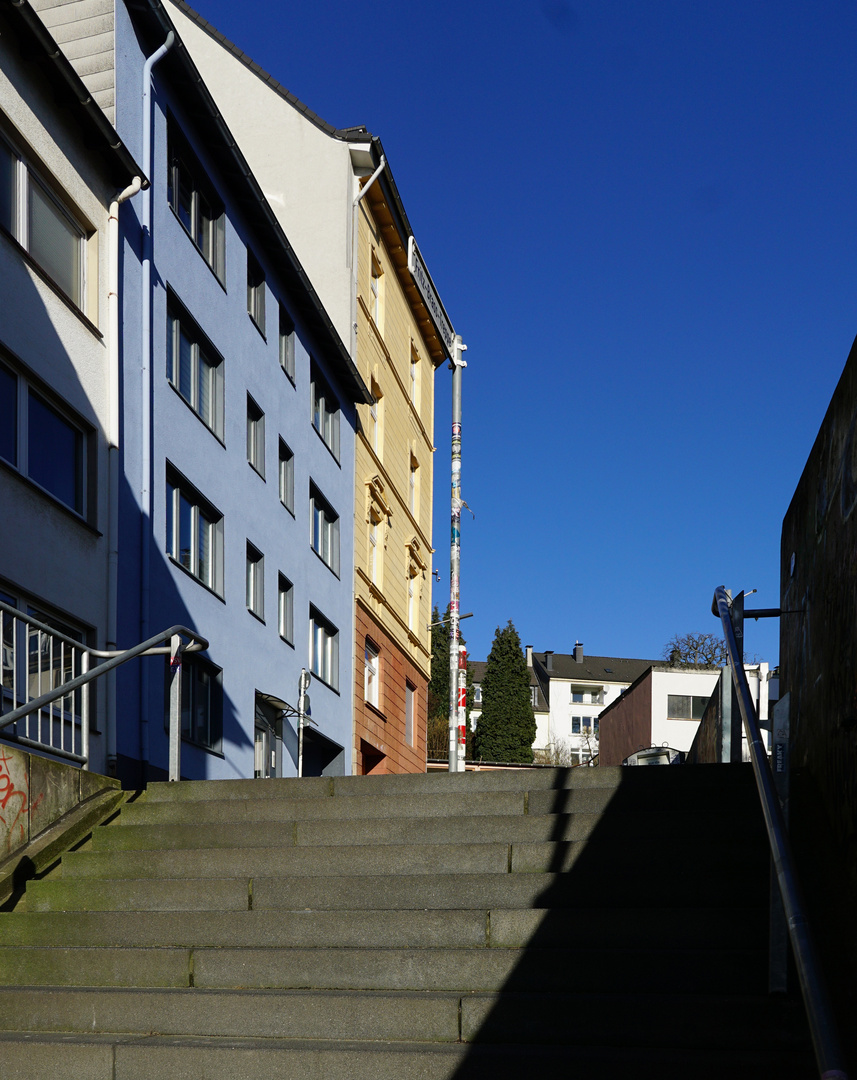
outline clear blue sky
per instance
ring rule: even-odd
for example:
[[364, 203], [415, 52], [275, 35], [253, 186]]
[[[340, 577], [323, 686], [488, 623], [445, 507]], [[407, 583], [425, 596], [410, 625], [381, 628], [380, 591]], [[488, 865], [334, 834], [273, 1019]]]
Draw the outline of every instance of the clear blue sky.
[[[381, 137], [418, 242], [456, 329], [468, 346], [463, 395], [463, 495], [475, 514], [462, 527], [462, 610], [476, 613], [463, 626], [472, 659], [486, 657], [496, 627], [512, 618], [525, 644], [568, 653], [579, 638], [588, 653], [657, 658], [672, 633], [719, 628], [709, 609], [715, 585], [758, 590], [753, 605], [778, 606], [780, 526], [857, 329], [857, 9], [842, 0], [690, 3], [673, 0], [523, 0], [288, 4], [259, 0], [197, 0], [200, 12], [324, 119], [340, 127], [362, 124]], [[433, 596], [442, 608], [448, 599], [450, 376], [445, 367], [436, 375], [434, 564], [442, 574]], [[777, 622], [749, 624], [746, 650], [774, 663], [778, 653]]]

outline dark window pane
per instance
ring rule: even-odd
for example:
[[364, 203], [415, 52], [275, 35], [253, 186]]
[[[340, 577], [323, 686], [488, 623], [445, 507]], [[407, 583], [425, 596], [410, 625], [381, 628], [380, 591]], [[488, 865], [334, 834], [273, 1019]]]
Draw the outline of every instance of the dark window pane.
[[83, 471], [82, 467], [83, 441], [81, 432], [74, 428], [50, 406], [31, 391], [29, 397], [28, 434], [28, 473], [31, 478], [67, 505], [79, 512], [83, 513]]
[[0, 457], [17, 466], [17, 378], [14, 373], [0, 363]]

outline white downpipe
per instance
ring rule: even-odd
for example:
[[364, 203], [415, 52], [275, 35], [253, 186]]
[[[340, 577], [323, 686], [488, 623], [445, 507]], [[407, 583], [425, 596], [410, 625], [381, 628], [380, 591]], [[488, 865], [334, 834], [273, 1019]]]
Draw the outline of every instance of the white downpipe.
[[[142, 218], [142, 332], [141, 365], [141, 555], [140, 640], [146, 640], [149, 636], [150, 555], [151, 519], [151, 336], [152, 302], [151, 288], [152, 231], [151, 187], [143, 191]], [[175, 40], [174, 32], [170, 30], [164, 43], [144, 63], [142, 84], [143, 110], [143, 173], [150, 178], [152, 173], [152, 122], [151, 79], [153, 67], [167, 52]], [[141, 664], [140, 681], [140, 756], [144, 769], [149, 760], [148, 699], [148, 667], [145, 662]]]
[[[130, 184], [110, 202], [108, 224], [108, 333], [107, 337], [108, 359], [108, 425], [107, 429], [108, 451], [108, 580], [106, 647], [108, 651], [116, 650], [118, 631], [118, 576], [119, 476], [120, 472], [119, 451], [120, 428], [119, 377], [120, 304], [119, 289], [119, 205], [139, 192], [142, 185], [141, 176], [135, 176]], [[116, 755], [116, 686], [115, 671], [107, 674], [106, 761], [108, 775], [115, 775]]]

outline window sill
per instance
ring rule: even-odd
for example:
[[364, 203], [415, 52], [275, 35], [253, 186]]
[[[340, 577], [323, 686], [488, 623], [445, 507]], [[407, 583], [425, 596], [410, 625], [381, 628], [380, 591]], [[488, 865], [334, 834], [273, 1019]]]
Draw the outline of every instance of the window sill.
[[264, 617], [253, 610], [249, 608], [247, 608], [248, 613], [255, 619], [261, 623], [262, 625], [266, 625]]
[[0, 458], [0, 469], [9, 473], [15, 477], [27, 488], [49, 500], [50, 504], [91, 533], [96, 537], [101, 538], [104, 534], [77, 511], [65, 503], [39, 484], [23, 474], [13, 465]]
[[311, 427], [325, 447], [337, 465], [341, 468], [340, 459], [327, 442], [322, 434], [315, 425], [311, 423]]
[[[200, 258], [207, 267], [214, 278], [226, 294], [227, 291], [225, 283], [219, 276], [214, 268], [206, 258], [203, 252], [176, 212], [171, 203], [167, 203], [174, 218]], [[225, 261], [225, 251], [224, 253], [224, 263]]]
[[340, 692], [337, 687], [326, 681], [323, 676], [311, 670], [313, 680], [316, 681], [340, 697]]
[[281, 634], [279, 636], [281, 641], [287, 645], [294, 650], [295, 646], [293, 641], [286, 637]]
[[248, 464], [253, 471], [260, 477], [263, 482], [265, 482], [265, 475], [264, 471], [260, 470], [253, 462], [248, 460]]
[[194, 574], [177, 560], [171, 554], [167, 553], [167, 557], [169, 562], [198, 585], [208, 592], [222, 603], [226, 603], [225, 598], [214, 589]]
[[368, 700], [364, 699], [364, 704], [367, 710], [385, 723], [387, 722], [387, 718], [386, 714]]
[[340, 579], [340, 575], [311, 545], [311, 550], [318, 560], [339, 580]]
[[103, 334], [84, 312], [53, 279], [41, 266], [38, 262], [17, 239], [0, 225], [0, 235], [4, 236], [17, 250], [25, 262], [50, 289], [54, 292], [57, 297], [99, 340], [103, 340]]
[[267, 344], [267, 339], [265, 331], [263, 327], [259, 325], [257, 321], [252, 312], [248, 311], [248, 316], [251, 322], [256, 329], [260, 335], [263, 341]]
[[213, 429], [206, 422], [181, 393], [171, 380], [167, 377], [167, 384], [183, 404], [192, 414], [197, 420], [220, 444], [225, 450], [225, 443], [223, 438]]

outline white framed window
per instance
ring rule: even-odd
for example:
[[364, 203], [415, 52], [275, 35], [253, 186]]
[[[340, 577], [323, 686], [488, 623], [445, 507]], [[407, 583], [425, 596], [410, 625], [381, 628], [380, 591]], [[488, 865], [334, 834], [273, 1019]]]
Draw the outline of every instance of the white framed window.
[[79, 308], [83, 309], [85, 290], [85, 229], [29, 162], [26, 155], [4, 138], [0, 136], [0, 225], [18, 241], [48, 278]]
[[572, 716], [571, 721], [571, 730], [572, 734], [581, 734], [586, 718], [579, 716]]
[[338, 690], [339, 676], [339, 631], [315, 608], [310, 605], [310, 661], [312, 673], [334, 690]]
[[294, 641], [294, 617], [293, 612], [294, 588], [292, 583], [281, 572], [278, 576], [278, 629], [280, 637], [292, 645]]
[[473, 683], [473, 696], [474, 704], [481, 704], [482, 700], [482, 688], [480, 683]]
[[315, 485], [310, 483], [310, 494], [311, 547], [334, 573], [339, 574], [339, 517]]
[[225, 215], [223, 206], [197, 158], [173, 117], [168, 117], [168, 202], [187, 233], [221, 283], [225, 285]]
[[531, 705], [535, 708], [538, 704], [538, 688], [535, 686], [531, 686], [530, 691]]
[[406, 681], [405, 690], [405, 740], [407, 745], [414, 746], [415, 728], [415, 695], [416, 687], [412, 685], [409, 681]]
[[281, 437], [279, 443], [279, 454], [278, 477], [280, 502], [294, 515], [294, 456], [291, 450]]
[[250, 395], [247, 394], [247, 424], [246, 428], [247, 458], [248, 462], [261, 477], [265, 478], [265, 415]]
[[295, 324], [284, 307], [280, 302], [279, 307], [279, 359], [281, 367], [290, 380], [294, 385], [296, 380], [295, 371]]
[[364, 652], [364, 701], [379, 709], [380, 689], [380, 653], [378, 648], [370, 639], [366, 637]]
[[368, 532], [368, 552], [369, 574], [371, 582], [377, 586], [379, 583], [378, 577], [379, 565], [378, 540], [378, 523], [373, 514], [370, 518]]
[[247, 306], [248, 314], [264, 337], [266, 333], [265, 280], [264, 271], [253, 253], [248, 248], [247, 253]]
[[88, 516], [87, 459], [91, 432], [73, 418], [71, 414], [29, 382], [25, 376], [0, 360], [0, 457], [56, 499], [83, 517]]
[[223, 360], [174, 295], [170, 293], [168, 297], [167, 330], [167, 378], [179, 394], [209, 429], [222, 441], [224, 419]]
[[261, 620], [264, 620], [264, 555], [248, 541], [246, 545], [246, 603], [247, 609]]
[[166, 488], [166, 552], [176, 562], [206, 586], [219, 595], [223, 595], [223, 517], [192, 485], [168, 464]]
[[335, 458], [339, 460], [339, 404], [333, 393], [314, 364], [311, 370], [311, 418], [313, 426]]

